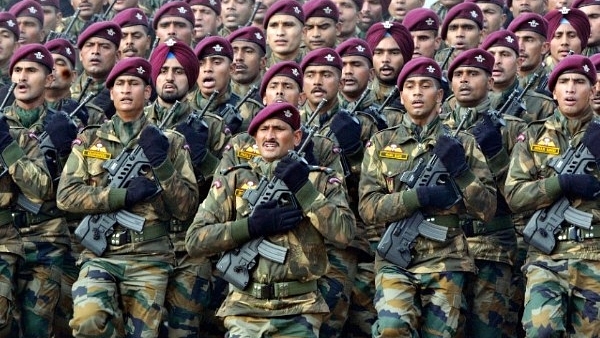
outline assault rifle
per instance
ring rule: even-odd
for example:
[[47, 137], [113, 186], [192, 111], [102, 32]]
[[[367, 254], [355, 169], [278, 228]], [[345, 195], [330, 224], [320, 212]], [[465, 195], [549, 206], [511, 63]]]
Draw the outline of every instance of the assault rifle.
[[[0, 118], [5, 118], [3, 112], [4, 109], [10, 97], [10, 96], [14, 94], [14, 90], [16, 87], [17, 83], [13, 82], [12, 82], [8, 90], [6, 95], [2, 101], [0, 105]], [[5, 176], [8, 172], [8, 167], [5, 162], [3, 157], [1, 155], [0, 157], [0, 166], [1, 164], [0, 178]]]
[[507, 100], [502, 106], [499, 111], [500, 115], [506, 114], [514, 116], [521, 118], [522, 115], [526, 108], [523, 102], [523, 97], [532, 86], [539, 77], [539, 73], [534, 73], [527, 83], [525, 87], [521, 90], [519, 90], [518, 86], [512, 91]]
[[395, 85], [392, 90], [386, 97], [384, 101], [380, 106], [375, 109], [368, 109], [366, 112], [374, 117], [377, 120], [378, 126], [379, 131], [388, 127], [388, 123], [387, 119], [383, 113], [384, 109], [390, 105], [399, 95], [399, 88]]
[[449, 61], [449, 60], [456, 48], [454, 45], [452, 46], [451, 46], [448, 52], [445, 56], [444, 60], [440, 63], [440, 67], [442, 71], [443, 71]]
[[191, 126], [197, 131], [200, 129], [200, 124], [202, 124], [206, 126], [206, 122], [203, 119], [203, 117], [207, 111], [209, 107], [216, 99], [219, 93], [219, 91], [215, 90], [211, 95], [207, 101], [207, 102], [203, 108], [199, 113], [192, 112], [187, 118], [185, 123]]
[[232, 134], [236, 133], [241, 126], [243, 119], [240, 114], [239, 110], [244, 103], [257, 91], [257, 87], [253, 84], [249, 89], [245, 96], [234, 106], [230, 104], [226, 104], [226, 106], [219, 114], [223, 119], [226, 126], [224, 130], [226, 134]]
[[[247, 287], [250, 279], [250, 272], [257, 264], [257, 256], [259, 255], [272, 261], [283, 264], [287, 254], [287, 248], [271, 243], [261, 236], [244, 243], [241, 247], [225, 252], [217, 263], [217, 269], [222, 274], [222, 278], [233, 285], [237, 288], [243, 290]], [[274, 177], [270, 180], [263, 176], [260, 180], [257, 189], [253, 190], [249, 189], [245, 191], [242, 197], [247, 200], [250, 210], [250, 216], [252, 216], [257, 206], [273, 200], [277, 201], [280, 206], [292, 205], [298, 208], [300, 207], [295, 197], [283, 181], [276, 177]], [[301, 147], [296, 151], [290, 151], [290, 155], [295, 159], [299, 161], [304, 161], [301, 156], [304, 149], [316, 131], [316, 129], [309, 128], [309, 133]], [[317, 116], [319, 112], [327, 101], [322, 99], [312, 116]]]
[[88, 26], [93, 23], [105, 21], [117, 1], [115, 0], [111, 3], [110, 4], [110, 0], [109, 1], [109, 5], [103, 13], [102, 15], [96, 14], [93, 15], [87, 23], [86, 26]]
[[[538, 210], [532, 215], [523, 231], [524, 240], [546, 254], [550, 254], [556, 245], [555, 235], [561, 230], [561, 225], [564, 220], [578, 228], [588, 230], [591, 228], [592, 214], [577, 209], [572, 207], [567, 197], [563, 196], [547, 208]], [[590, 171], [591, 166], [595, 164], [595, 158], [583, 143], [576, 148], [570, 147], [565, 154], [561, 157], [554, 158], [548, 161], [548, 165], [552, 168], [559, 174], [583, 174]], [[571, 227], [570, 232], [578, 233], [578, 229]], [[577, 239], [576, 235], [573, 239]]]
[[262, 3], [262, 1], [258, 0], [256, 0], [250, 17], [244, 26], [245, 27], [251, 26], [257, 13], [257, 12], [260, 7]]
[[[76, 229], [74, 233], [80, 243], [97, 255], [102, 255], [107, 246], [107, 237], [113, 234], [114, 230], [114, 225], [117, 223], [128, 229], [139, 232], [143, 230], [145, 219], [131, 212], [122, 209], [117, 211], [105, 213], [88, 215], [83, 219]], [[107, 170], [109, 175], [109, 188], [126, 188], [132, 179], [139, 176], [142, 176], [150, 170], [151, 166], [141, 146], [138, 144], [131, 149], [126, 148], [114, 159], [108, 160], [103, 164], [103, 168]], [[163, 129], [165, 123], [175, 111], [180, 104], [177, 100], [173, 106], [172, 106], [159, 126], [159, 129]], [[160, 183], [155, 179], [158, 189], [157, 194], [161, 191]]]
[[[447, 227], [437, 225], [428, 221], [419, 209], [409, 217], [393, 222], [389, 225], [381, 238], [376, 250], [380, 256], [386, 260], [399, 266], [405, 268], [409, 265], [412, 259], [411, 250], [414, 246], [416, 240], [419, 235], [441, 242], [446, 240], [447, 234]], [[421, 157], [412, 171], [408, 171], [402, 174], [400, 180], [403, 182], [411, 189], [419, 187], [434, 186], [440, 183], [445, 183], [451, 185], [457, 197], [452, 205], [456, 204], [462, 199], [462, 195], [454, 180], [449, 175], [447, 169], [434, 153], [426, 165]], [[466, 114], [452, 136], [457, 137], [469, 114]]]
[[76, 21], [79, 14], [80, 14], [81, 10], [80, 8], [76, 8], [78, 9], [74, 12], [73, 17], [69, 22], [67, 26], [63, 32], [50, 31], [48, 34], [45, 41], [48, 42], [53, 40], [56, 39], [62, 38], [67, 40], [73, 44], [76, 44], [76, 39], [73, 35], [69, 34], [70, 31], [74, 25], [75, 21]]

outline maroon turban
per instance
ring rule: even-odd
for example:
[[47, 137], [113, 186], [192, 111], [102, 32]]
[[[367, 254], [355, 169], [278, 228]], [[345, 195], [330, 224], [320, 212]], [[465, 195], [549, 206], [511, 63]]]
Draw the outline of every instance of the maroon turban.
[[155, 83], [162, 67], [167, 59], [168, 58], [174, 56], [185, 70], [186, 75], [188, 82], [190, 88], [194, 86], [199, 74], [199, 62], [193, 50], [186, 44], [180, 41], [174, 39], [170, 39], [158, 45], [152, 54], [149, 61], [152, 67], [151, 79]]
[[378, 44], [389, 34], [395, 41], [398, 45], [404, 58], [404, 62], [406, 62], [412, 58], [414, 47], [413, 39], [407, 28], [400, 23], [395, 21], [387, 21], [385, 22], [379, 22], [372, 25], [367, 32], [366, 37], [366, 41], [372, 52], [374, 52]]
[[547, 39], [552, 39], [557, 29], [565, 18], [571, 26], [576, 30], [581, 42], [582, 49], [586, 48], [591, 31], [589, 19], [587, 17], [582, 11], [576, 8], [566, 8], [564, 7], [559, 10], [553, 10], [544, 15], [548, 23]]

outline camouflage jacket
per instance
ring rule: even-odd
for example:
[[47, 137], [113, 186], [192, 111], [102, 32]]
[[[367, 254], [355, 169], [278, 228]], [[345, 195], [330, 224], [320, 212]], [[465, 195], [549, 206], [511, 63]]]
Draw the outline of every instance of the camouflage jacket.
[[[88, 125], [99, 125], [105, 122], [109, 118], [111, 117], [114, 112], [114, 106], [112, 102], [103, 102], [108, 90], [105, 86], [105, 82], [95, 82], [93, 80], [86, 90], [86, 93], [96, 93], [97, 96], [89, 103], [86, 106], [88, 109], [89, 116], [88, 121]], [[71, 95], [74, 100], [79, 100], [82, 91], [88, 78], [88, 76], [84, 71], [71, 86]]]
[[[284, 60], [277, 57], [272, 53], [271, 49], [267, 46], [266, 64], [266, 68], [267, 70], [272, 66]], [[302, 43], [299, 49], [298, 55], [292, 60], [299, 64], [301, 63], [303, 58], [305, 57], [308, 52], [306, 47], [305, 47], [303, 43]]]
[[[522, 101], [525, 110], [516, 116], [514, 112], [508, 111], [504, 112], [508, 115], [512, 115], [520, 118], [527, 122], [531, 122], [537, 120], [544, 119], [552, 114], [555, 108], [555, 104], [552, 99], [544, 95], [537, 93], [533, 90], [529, 89], [524, 95]], [[518, 80], [515, 80], [513, 84], [501, 93], [489, 92], [489, 95], [492, 109], [500, 111], [511, 95], [516, 91], [514, 96], [515, 100], [522, 92], [523, 88], [518, 85]]]
[[[546, 208], [553, 204], [562, 194], [555, 170], [548, 165], [549, 160], [562, 156], [570, 147], [575, 148], [580, 144], [586, 129], [593, 117], [593, 111], [589, 106], [583, 117], [577, 120], [567, 120], [557, 108], [552, 116], [545, 120], [533, 122], [528, 127], [524, 135], [516, 145], [511, 155], [511, 161], [505, 187], [505, 195], [510, 207], [516, 212], [524, 212]], [[600, 252], [599, 239], [589, 239], [582, 242], [558, 241], [556, 247], [551, 255], [551, 259], [555, 260], [568, 259], [577, 259], [600, 260]], [[571, 206], [581, 211], [593, 213], [592, 228], [600, 226], [600, 199], [588, 201], [580, 198], [570, 199]], [[528, 253], [539, 255], [543, 254], [531, 245]], [[591, 174], [600, 179], [600, 172], [595, 165]]]
[[435, 60], [440, 66], [441, 67], [445, 60], [446, 61], [447, 58], [448, 60], [444, 65], [442, 69], [445, 75], [446, 74], [450, 65], [455, 58], [459, 52], [455, 50], [453, 51], [450, 46], [436, 51], [434, 58]]
[[[295, 195], [306, 217], [292, 231], [267, 237], [270, 242], [288, 248], [287, 260], [281, 265], [258, 255], [256, 267], [251, 271], [250, 282], [271, 283], [290, 281], [306, 282], [318, 279], [327, 272], [328, 263], [324, 239], [342, 248], [346, 246], [354, 236], [355, 221], [352, 213], [348, 207], [345, 190], [342, 184], [343, 178], [336, 173], [320, 169], [312, 169], [309, 175], [309, 181]], [[248, 162], [248, 166], [238, 167], [214, 178], [213, 185], [207, 198], [200, 207], [186, 237], [186, 247], [191, 257], [208, 256], [237, 248], [249, 239], [239, 233], [246, 228], [250, 211], [248, 203], [242, 196], [247, 189], [256, 189], [261, 176], [270, 179], [278, 161], [268, 163], [258, 156]], [[218, 312], [218, 316], [243, 315], [259, 317], [269, 317], [307, 313], [320, 313], [329, 311], [319, 292], [312, 292], [296, 296], [266, 300], [257, 299], [232, 288], [227, 298]]]
[[[409, 190], [405, 183], [400, 180], [403, 173], [414, 169], [419, 160], [429, 161], [432, 155], [431, 149], [435, 146], [437, 138], [443, 134], [450, 134], [450, 130], [437, 118], [418, 133], [410, 119], [405, 117], [400, 124], [382, 131], [374, 135], [366, 149], [359, 188], [359, 212], [364, 221], [376, 231], [370, 235], [377, 238], [383, 233], [385, 225], [411, 216], [419, 207], [413, 190]], [[459, 138], [464, 147], [470, 169], [455, 180], [463, 196], [463, 201], [448, 209], [422, 208], [424, 216], [447, 215], [468, 215], [476, 219], [487, 220], [492, 218], [495, 208], [495, 186], [484, 156], [478, 148], [474, 138], [466, 133], [459, 133]], [[447, 241], [442, 243], [419, 236], [414, 249], [414, 258], [408, 270], [415, 273], [427, 273], [445, 271], [473, 271], [473, 263], [468, 253], [466, 241], [460, 227], [449, 228]], [[443, 255], [438, 251], [444, 247]]]
[[545, 96], [551, 97], [551, 93], [549, 92], [547, 87], [548, 85], [548, 81], [550, 73], [546, 67], [544, 63], [540, 63], [536, 69], [528, 75], [524, 76], [519, 76], [518, 79], [520, 88], [525, 88], [527, 84], [535, 74], [539, 75], [530, 88], [531, 88], [529, 92], [533, 91], [532, 90]]
[[[84, 20], [80, 18], [82, 17], [77, 17], [74, 22], [72, 26], [67, 34], [72, 37], [73, 37], [76, 42], [77, 38], [81, 33], [86, 25], [88, 21], [89, 20]], [[68, 16], [70, 17], [63, 18], [61, 27], [64, 28], [59, 30], [59, 32], [61, 32], [68, 27], [70, 23], [73, 19], [73, 16]]]
[[[125, 123], [116, 115], [98, 128], [84, 130], [73, 143], [73, 148], [62, 174], [58, 190], [57, 201], [60, 208], [73, 213], [94, 214], [118, 211], [124, 207], [126, 189], [109, 187], [109, 174], [103, 166], [109, 158], [114, 159], [127, 148], [132, 148], [137, 145], [139, 132], [150, 123], [144, 114], [134, 122]], [[127, 210], [145, 218], [144, 228], [158, 226], [163, 227], [173, 218], [183, 221], [191, 220], [198, 205], [198, 190], [190, 158], [185, 146], [185, 138], [177, 132], [166, 131], [170, 146], [167, 158], [160, 166], [147, 173], [148, 177], [158, 180], [162, 189], [160, 194], [148, 201], [140, 202]], [[138, 243], [130, 243], [118, 246], [109, 245], [103, 256], [135, 258], [141, 260], [159, 260], [173, 262], [173, 246], [166, 235], [157, 239]], [[83, 259], [96, 257], [88, 249], [81, 254]], [[116, 225], [115, 232], [126, 230], [120, 225]]]

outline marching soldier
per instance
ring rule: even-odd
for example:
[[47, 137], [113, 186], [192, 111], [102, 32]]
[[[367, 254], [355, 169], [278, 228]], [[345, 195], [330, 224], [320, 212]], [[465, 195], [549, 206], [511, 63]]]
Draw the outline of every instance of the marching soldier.
[[119, 59], [136, 56], [144, 58], [148, 57], [151, 47], [150, 29], [148, 19], [142, 10], [138, 8], [128, 8], [116, 14], [112, 21], [118, 24], [121, 29], [122, 35], [118, 49]]
[[270, 55], [267, 55], [267, 68], [272, 66], [281, 61], [294, 61], [299, 64], [305, 54], [304, 48], [301, 45], [303, 37], [303, 29], [305, 21], [303, 9], [299, 2], [292, 0], [284, 0], [276, 2], [270, 6], [265, 15], [263, 23], [263, 27], [267, 38], [267, 45], [270, 51]]
[[590, 23], [590, 36], [587, 43], [587, 47], [582, 51], [582, 55], [590, 57], [600, 52], [600, 4], [593, 0], [574, 0], [572, 6], [573, 8], [577, 8], [581, 10], [588, 18]]
[[21, 46], [30, 43], [44, 43], [46, 33], [43, 29], [44, 25], [44, 13], [42, 7], [39, 2], [32, 0], [24, 0], [17, 3], [10, 8], [9, 12], [17, 18], [17, 23], [20, 33], [18, 42]]
[[308, 51], [324, 47], [335, 48], [337, 44], [337, 36], [340, 30], [341, 25], [339, 22], [339, 12], [337, 6], [330, 0], [322, 0], [320, 1], [308, 1], [303, 6], [303, 10], [305, 17], [305, 21], [303, 31], [304, 43]]
[[19, 31], [18, 27], [16, 24], [16, 17], [8, 12], [0, 12], [0, 46], [3, 46], [0, 50], [0, 86], [10, 85], [11, 82], [9, 70], [10, 60], [15, 51], [18, 47]]
[[152, 23], [155, 34], [159, 41], [164, 42], [172, 38], [183, 41], [185, 43], [191, 46], [194, 33], [195, 18], [192, 9], [188, 3], [184, 1], [173, 1], [164, 3], [155, 13]]
[[546, 58], [545, 62], [548, 74], [555, 68], [559, 61], [572, 54], [581, 54], [583, 50], [587, 47], [588, 40], [591, 33], [590, 23], [586, 15], [580, 9], [563, 7], [564, 8], [551, 10], [543, 17], [547, 20], [548, 26], [547, 38], [549, 39], [549, 54]]

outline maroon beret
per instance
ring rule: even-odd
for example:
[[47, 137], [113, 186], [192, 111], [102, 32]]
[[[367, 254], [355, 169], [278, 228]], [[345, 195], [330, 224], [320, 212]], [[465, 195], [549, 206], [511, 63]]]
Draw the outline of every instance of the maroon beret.
[[596, 5], [600, 5], [600, 0], [574, 0], [571, 7], [574, 8], [579, 8], [587, 6]]
[[310, 0], [303, 5], [304, 16], [305, 20], [312, 17], [323, 17], [333, 19], [337, 23], [339, 19], [339, 11], [336, 4], [329, 0]]
[[103, 21], [94, 23], [87, 27], [79, 36], [77, 43], [77, 47], [81, 49], [87, 40], [93, 37], [97, 37], [105, 39], [111, 42], [118, 48], [122, 37], [122, 33], [119, 25], [113, 22], [109, 21]]
[[507, 30], [500, 30], [493, 32], [486, 37], [480, 46], [480, 48], [487, 50], [491, 47], [500, 46], [509, 48], [513, 50], [518, 57], [519, 53], [519, 47], [518, 40], [515, 34]]
[[404, 66], [401, 71], [398, 77], [397, 82], [397, 87], [401, 92], [405, 81], [410, 77], [416, 76], [429, 77], [433, 78], [440, 82], [442, 81], [442, 71], [440, 67], [436, 61], [430, 58], [426, 57], [418, 57], [408, 61]]
[[152, 70], [151, 64], [145, 59], [140, 57], [129, 57], [131, 58], [126, 58], [119, 61], [117, 63], [113, 68], [107, 77], [106, 81], [105, 86], [109, 89], [113, 87], [116, 79], [122, 75], [129, 75], [138, 77], [142, 79], [148, 85], [152, 84], [151, 78]]
[[139, 8], [127, 8], [116, 14], [112, 21], [119, 25], [121, 28], [126, 27], [140, 25], [147, 27], [149, 27], [149, 21], [145, 13]]
[[217, 15], [218, 16], [220, 16], [221, 12], [221, 0], [186, 0], [186, 2], [191, 6], [189, 7], [198, 5], [208, 7], [214, 11]]
[[261, 110], [252, 120], [248, 128], [248, 132], [251, 136], [255, 136], [256, 133], [261, 124], [267, 120], [275, 118], [283, 121], [289, 124], [294, 131], [299, 129], [301, 124], [299, 110], [293, 105], [286, 102], [276, 103], [270, 104]]
[[583, 75], [587, 77], [591, 83], [592, 86], [596, 85], [597, 77], [596, 71], [594, 65], [590, 59], [581, 55], [572, 55], [566, 58], [565, 58], [558, 63], [551, 73], [549, 77], [548, 86], [551, 92], [553, 91], [557, 82], [559, 76], [564, 73], [574, 73]]
[[449, 80], [452, 80], [454, 69], [461, 67], [474, 67], [479, 68], [485, 70], [488, 74], [492, 74], [493, 67], [495, 60], [494, 56], [485, 50], [480, 48], [476, 48], [474, 49], [467, 50], [458, 54], [454, 60], [453, 60], [448, 69], [448, 76]]
[[379, 22], [375, 23], [368, 29], [365, 40], [371, 49], [372, 52], [374, 52], [378, 44], [389, 34], [395, 41], [398, 45], [402, 53], [405, 62], [411, 59], [414, 51], [414, 45], [412, 37], [407, 28], [397, 21], [388, 21], [384, 22]]
[[268, 84], [271, 79], [276, 76], [285, 76], [292, 79], [298, 84], [300, 91], [302, 91], [303, 85], [303, 73], [300, 67], [296, 62], [292, 61], [281, 61], [270, 67], [267, 71], [263, 76], [261, 83], [260, 90], [260, 96], [264, 97]]
[[40, 4], [42, 6], [52, 6], [58, 9], [60, 9], [60, 5], [59, 0], [37, 0]]
[[8, 11], [16, 17], [21, 17], [25, 16], [32, 17], [38, 20], [43, 27], [44, 19], [43, 10], [40, 4], [33, 0], [23, 0], [25, 1], [20, 1], [13, 5]]
[[171, 1], [173, 2], [168, 2], [161, 6], [156, 12], [153, 21], [153, 29], [156, 30], [158, 26], [158, 24], [162, 17], [166, 16], [170, 16], [179, 17], [183, 18], [190, 22], [193, 28], [195, 24], [195, 18], [192, 10], [190, 5], [186, 2], [182, 1]]
[[20, 31], [18, 26], [16, 17], [12, 14], [8, 12], [0, 12], [0, 28], [4, 28], [10, 31], [14, 34], [16, 39], [18, 39], [20, 34]]
[[300, 65], [303, 72], [305, 72], [307, 67], [312, 65], [323, 66], [331, 66], [336, 68], [341, 71], [343, 67], [341, 58], [339, 54], [332, 48], [324, 47], [325, 48], [320, 48], [310, 51], [303, 59]]
[[62, 38], [58, 38], [49, 41], [45, 43], [45, 47], [53, 54], [60, 54], [66, 58], [70, 61], [73, 68], [76, 66], [76, 51], [74, 46], [67, 40]]
[[367, 59], [372, 63], [372, 52], [368, 44], [363, 39], [357, 38], [350, 38], [341, 43], [336, 49], [336, 51], [342, 58], [345, 56], [361, 56]]
[[211, 36], [205, 38], [201, 40], [195, 48], [194, 52], [198, 59], [201, 60], [206, 57], [215, 55], [224, 56], [233, 61], [233, 50], [231, 44], [225, 39], [219, 36]]
[[540, 15], [536, 13], [522, 13], [517, 16], [510, 24], [507, 29], [508, 30], [514, 33], [518, 31], [529, 31], [542, 35], [546, 40], [547, 36], [547, 22], [545, 18]]
[[576, 31], [581, 41], [581, 46], [584, 50], [587, 46], [588, 40], [591, 33], [590, 23], [585, 13], [576, 8], [568, 8], [564, 7], [558, 10], [553, 10], [547, 13], [544, 17], [548, 23], [547, 38], [552, 39], [557, 29], [561, 24], [563, 19], [566, 19], [569, 23]]
[[35, 43], [31, 43], [22, 46], [17, 49], [11, 58], [9, 68], [9, 74], [12, 74], [13, 69], [16, 63], [20, 61], [29, 61], [38, 63], [45, 66], [51, 73], [54, 65], [54, 61], [51, 54], [45, 46], [41, 44]]
[[181, 65], [186, 71], [187, 81], [190, 88], [194, 86], [199, 74], [199, 64], [198, 59], [191, 48], [191, 47], [181, 41], [170, 39], [164, 43], [160, 43], [153, 52], [149, 60], [152, 67], [151, 79], [155, 83], [162, 67], [167, 59], [168, 58], [174, 56]]
[[239, 40], [251, 42], [257, 44], [265, 54], [266, 52], [266, 45], [264, 32], [258, 28], [254, 26], [249, 26], [247, 27], [243, 27], [236, 30], [229, 34], [227, 40], [231, 43], [234, 41]]
[[487, 3], [494, 4], [500, 7], [500, 8], [504, 8], [504, 1], [502, 0], [466, 0], [466, 2], [477, 3]]
[[417, 8], [410, 10], [402, 21], [402, 23], [410, 32], [417, 31], [424, 31], [429, 30], [438, 31], [440, 22], [438, 16], [435, 12], [430, 9], [426, 8]]
[[454, 6], [448, 11], [443, 22], [442, 27], [440, 34], [441, 38], [445, 40], [446, 39], [448, 27], [453, 20], [459, 18], [472, 20], [476, 23], [480, 30], [483, 29], [483, 23], [484, 19], [483, 14], [481, 10], [477, 5], [473, 3], [465, 2]]
[[596, 53], [598, 54], [595, 54], [590, 57], [589, 57], [591, 62], [594, 64], [597, 73], [600, 72], [600, 53]]
[[302, 6], [297, 1], [293, 0], [285, 0], [281, 1], [277, 1], [272, 5], [270, 6], [265, 15], [263, 22], [263, 27], [266, 31], [270, 18], [275, 15], [289, 15], [294, 17], [304, 24], [305, 20]]

